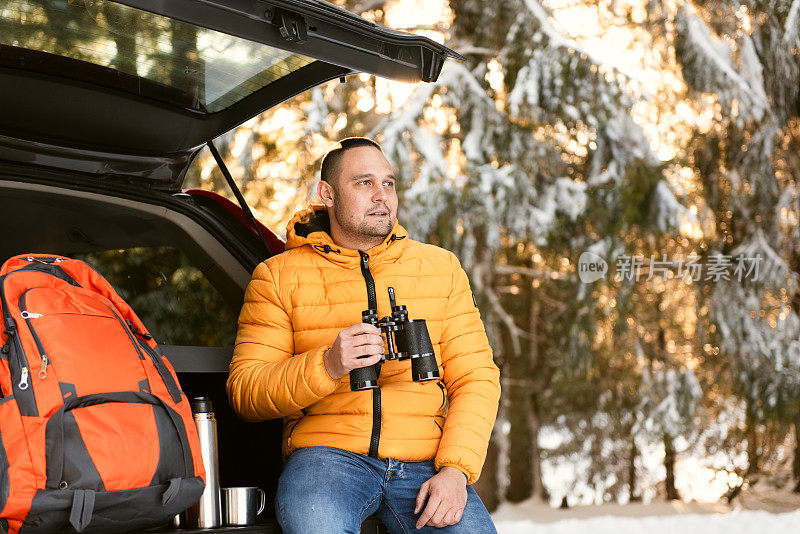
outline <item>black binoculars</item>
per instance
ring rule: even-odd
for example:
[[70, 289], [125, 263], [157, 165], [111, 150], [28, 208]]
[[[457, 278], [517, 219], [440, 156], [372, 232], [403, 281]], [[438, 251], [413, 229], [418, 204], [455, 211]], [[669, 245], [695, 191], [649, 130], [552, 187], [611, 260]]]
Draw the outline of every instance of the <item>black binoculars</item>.
[[388, 360], [411, 360], [412, 381], [421, 382], [440, 379], [438, 367], [425, 319], [409, 319], [406, 306], [396, 304], [394, 289], [390, 286], [388, 290], [391, 307], [391, 316], [380, 318], [376, 310], [370, 309], [362, 312], [362, 322], [377, 326], [386, 337], [387, 351], [377, 364], [352, 370], [350, 374], [351, 391], [360, 391], [377, 388], [381, 365]]

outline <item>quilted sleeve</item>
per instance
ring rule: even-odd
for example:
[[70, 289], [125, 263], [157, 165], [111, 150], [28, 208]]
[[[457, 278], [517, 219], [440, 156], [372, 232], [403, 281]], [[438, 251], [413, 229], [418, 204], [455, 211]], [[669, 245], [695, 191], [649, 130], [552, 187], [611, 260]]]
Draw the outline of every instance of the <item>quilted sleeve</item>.
[[493, 361], [493, 357], [479, 312], [472, 295], [467, 275], [455, 256], [451, 255], [453, 274], [452, 289], [448, 299], [440, 344], [444, 382], [449, 396], [449, 407], [435, 461], [437, 470], [444, 466], [452, 466], [466, 473], [469, 485], [477, 481], [484, 462], [490, 436], [497, 413], [500, 393], [499, 370]]
[[280, 300], [279, 289], [273, 273], [267, 263], [262, 263], [256, 269], [245, 293], [244, 303], [239, 318], [238, 329], [233, 358], [230, 365], [227, 388], [230, 404], [239, 416], [247, 420], [256, 421], [287, 416], [304, 408], [332, 393], [337, 382], [328, 375], [323, 362], [323, 354], [330, 347], [322, 346], [300, 354], [294, 354], [293, 332], [289, 315]]

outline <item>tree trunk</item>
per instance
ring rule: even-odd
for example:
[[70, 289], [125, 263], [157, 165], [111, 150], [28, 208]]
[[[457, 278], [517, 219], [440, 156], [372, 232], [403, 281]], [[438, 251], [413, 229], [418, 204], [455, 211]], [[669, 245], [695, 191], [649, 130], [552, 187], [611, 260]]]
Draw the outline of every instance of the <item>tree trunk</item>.
[[744, 477], [758, 473], [759, 469], [760, 457], [758, 442], [758, 436], [756, 426], [756, 420], [752, 413], [751, 406], [751, 401], [748, 401], [748, 406], [746, 420], [746, 435], [747, 443], [748, 467]]
[[473, 487], [480, 497], [488, 511], [492, 512], [499, 506], [504, 488], [501, 474], [503, 456], [507, 447], [503, 447], [505, 438], [502, 432], [502, 422], [505, 417], [505, 406], [501, 399], [495, 425], [492, 431], [485, 460], [480, 477]]
[[531, 295], [530, 320], [531, 332], [530, 349], [528, 354], [519, 354], [510, 359], [510, 377], [509, 408], [508, 419], [511, 424], [509, 436], [509, 485], [507, 497], [510, 502], [521, 502], [531, 497], [544, 498], [545, 492], [542, 484], [540, 451], [538, 445], [538, 436], [540, 425], [537, 402], [538, 393], [534, 379], [535, 369], [539, 356], [538, 338], [536, 330], [541, 305], [534, 295]]
[[[794, 421], [794, 434], [795, 440], [793, 464], [793, 479], [797, 482], [792, 492], [800, 494], [800, 414]], [[792, 299], [792, 309], [796, 314], [800, 313], [800, 293], [795, 293]], [[800, 254], [792, 254], [792, 263], [793, 272], [800, 272]], [[798, 399], [795, 399], [794, 403], [798, 403]]]
[[793, 478], [797, 483], [793, 490], [794, 493], [800, 493], [800, 420], [796, 420], [794, 424], [795, 444], [794, 448], [793, 469]]
[[497, 429], [495, 429], [490, 440], [484, 465], [480, 477], [473, 487], [480, 497], [484, 505], [491, 514], [500, 504], [500, 492], [498, 476], [500, 461], [500, 449], [496, 437]]
[[634, 436], [631, 436], [631, 445], [628, 468], [629, 498], [629, 502], [640, 502], [642, 499], [641, 495], [637, 492], [637, 482], [635, 461], [638, 456], [638, 449], [635, 443]]
[[[509, 380], [508, 403], [508, 419], [510, 426], [508, 437], [509, 453], [509, 463], [508, 467], [509, 483], [507, 494], [507, 499], [511, 502], [520, 502], [529, 498], [532, 494], [533, 489], [532, 474], [533, 469], [532, 462], [531, 446], [533, 438], [530, 425], [531, 395], [524, 383], [520, 380]], [[516, 377], [523, 377], [527, 374], [515, 372], [521, 366], [519, 360], [526, 360], [527, 358], [514, 357], [512, 361], [512, 369], [510, 375]]]
[[[474, 488], [481, 497], [488, 510], [493, 511], [506, 498], [509, 491], [509, 465], [511, 456], [510, 435], [504, 431], [504, 427], [511, 424], [509, 417], [510, 396], [515, 387], [509, 385], [509, 375], [515, 355], [513, 349], [507, 352], [501, 332], [503, 328], [501, 318], [489, 308], [486, 312], [484, 321], [487, 327], [487, 333], [492, 342], [494, 353], [494, 359], [500, 368], [502, 391], [497, 417], [490, 440], [485, 463], [479, 479]], [[473, 271], [474, 289], [478, 295], [491, 290], [492, 280], [491, 260], [485, 251], [477, 251], [476, 256], [476, 264]]]
[[[532, 497], [543, 502], [548, 500], [549, 496], [546, 488], [543, 483], [541, 453], [538, 443], [538, 437], [541, 425], [540, 410], [540, 400], [537, 388], [533, 388], [534, 390], [531, 394], [531, 407], [529, 415], [531, 434], [531, 465], [532, 487]], [[532, 371], [536, 374], [539, 360], [538, 325], [541, 308], [540, 301], [533, 296], [530, 311], [530, 325], [529, 329], [531, 338], [530, 345], [530, 364]]]
[[675, 486], [675, 474], [676, 452], [673, 446], [672, 439], [670, 436], [664, 435], [665, 455], [664, 463], [666, 470], [666, 500], [680, 500], [680, 496]]
[[538, 443], [538, 436], [540, 429], [540, 420], [538, 414], [538, 406], [534, 397], [530, 413], [531, 443], [531, 466], [532, 488], [532, 497], [537, 500], [545, 502], [549, 499], [549, 495], [543, 481], [542, 473], [541, 452]]

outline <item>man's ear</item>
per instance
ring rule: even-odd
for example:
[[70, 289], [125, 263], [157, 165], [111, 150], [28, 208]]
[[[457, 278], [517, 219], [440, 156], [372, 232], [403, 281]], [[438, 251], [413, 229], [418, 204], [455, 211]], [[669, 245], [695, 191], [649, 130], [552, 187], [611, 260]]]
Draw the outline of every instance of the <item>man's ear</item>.
[[320, 198], [325, 206], [329, 208], [332, 208], [334, 204], [335, 192], [333, 187], [327, 182], [321, 180], [317, 185], [317, 193]]

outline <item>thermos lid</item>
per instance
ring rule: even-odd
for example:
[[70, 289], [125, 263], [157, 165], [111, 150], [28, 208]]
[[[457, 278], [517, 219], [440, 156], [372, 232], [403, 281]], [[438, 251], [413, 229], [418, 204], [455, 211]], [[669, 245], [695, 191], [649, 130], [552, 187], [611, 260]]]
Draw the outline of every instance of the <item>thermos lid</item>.
[[207, 397], [193, 397], [190, 402], [191, 408], [193, 413], [213, 413], [213, 408], [212, 401]]

